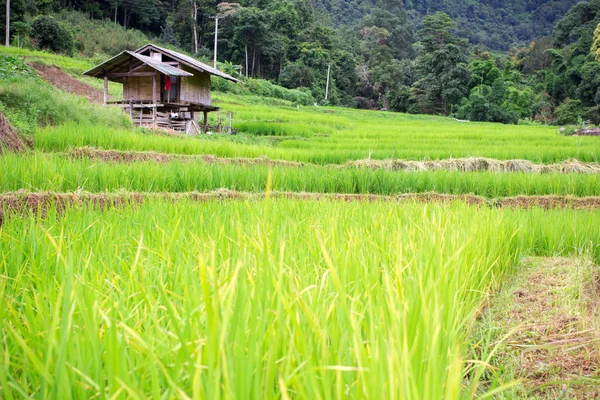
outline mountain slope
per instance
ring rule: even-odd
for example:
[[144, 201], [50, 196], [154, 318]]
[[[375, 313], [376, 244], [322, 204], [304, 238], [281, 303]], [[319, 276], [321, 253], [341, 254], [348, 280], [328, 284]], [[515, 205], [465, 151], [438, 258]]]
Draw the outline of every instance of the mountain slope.
[[331, 16], [332, 21], [337, 25], [353, 24], [358, 21], [374, 7], [388, 8], [393, 5], [401, 4], [417, 24], [423, 16], [438, 11], [445, 12], [458, 22], [460, 35], [469, 39], [472, 44], [483, 44], [495, 50], [506, 50], [515, 45], [524, 45], [537, 38], [549, 35], [557, 21], [565, 15], [569, 8], [581, 1], [575, 0], [450, 0], [443, 1], [422, 0], [317, 0], [318, 5]]

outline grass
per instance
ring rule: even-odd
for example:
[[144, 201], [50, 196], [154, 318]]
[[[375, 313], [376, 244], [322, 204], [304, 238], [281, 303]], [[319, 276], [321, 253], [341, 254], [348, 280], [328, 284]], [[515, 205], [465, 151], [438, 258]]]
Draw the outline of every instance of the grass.
[[30, 190], [71, 191], [84, 190], [94, 192], [112, 191], [121, 189], [146, 192], [177, 192], [204, 191], [222, 188], [242, 191], [263, 192], [268, 185], [278, 191], [390, 195], [404, 193], [437, 192], [451, 194], [473, 194], [491, 198], [521, 195], [559, 195], [592, 196], [600, 194], [600, 180], [596, 174], [542, 174], [479, 172], [465, 173], [454, 171], [416, 172], [359, 169], [335, 169], [316, 166], [290, 167], [271, 167], [264, 165], [249, 166], [209, 164], [202, 162], [171, 162], [167, 164], [158, 164], [153, 162], [109, 163], [87, 159], [74, 159], [57, 155], [35, 153], [20, 155], [6, 155], [0, 159], [0, 170], [5, 171], [0, 177], [0, 191]]
[[[387, 114], [377, 124], [378, 114], [374, 113], [373, 125], [369, 126], [369, 116], [365, 114], [365, 121], [361, 123], [309, 110], [277, 110], [283, 115], [292, 114], [296, 119], [285, 119], [273, 111], [262, 121], [249, 118], [264, 118], [257, 112], [251, 111], [259, 106], [246, 105], [248, 111], [235, 113], [233, 127], [250, 133], [243, 135], [249, 139], [260, 137], [256, 135], [277, 135], [277, 140], [271, 141], [269, 145], [251, 140], [244, 144], [234, 142], [231, 137], [224, 135], [213, 137], [180, 137], [152, 136], [133, 130], [118, 130], [95, 126], [70, 124], [38, 131], [36, 135], [36, 148], [47, 151], [62, 151], [76, 147], [89, 146], [120, 150], [153, 151], [174, 154], [211, 154], [221, 157], [255, 157], [266, 156], [270, 158], [319, 164], [342, 164], [349, 160], [394, 158], [413, 160], [440, 159], [466, 157], [486, 157], [498, 159], [526, 159], [541, 163], [552, 163], [574, 158], [590, 162], [598, 161], [600, 141], [591, 137], [566, 137], [557, 135], [554, 128], [532, 127], [511, 127], [494, 124], [470, 124], [468, 129], [462, 124], [447, 120], [412, 120], [411, 116], [396, 114]], [[346, 111], [356, 114], [355, 119], [362, 118], [360, 110]], [[267, 106], [260, 106], [262, 111], [269, 110]], [[314, 112], [317, 117], [309, 117]]]
[[451, 206], [420, 205], [356, 204], [270, 200], [258, 202], [151, 203], [141, 208], [101, 210], [70, 208], [62, 217], [52, 211], [41, 223], [34, 216], [10, 220], [0, 228], [0, 295], [7, 306], [0, 308], [2, 353], [5, 360], [0, 375], [5, 399], [26, 396], [65, 398], [111, 397], [144, 398], [181, 397], [202, 398], [365, 398], [413, 399], [459, 398], [468, 368], [465, 359], [469, 326], [487, 293], [514, 271], [523, 255], [569, 255], [586, 249], [600, 262], [600, 214], [596, 212], [556, 212], [479, 209], [458, 203]]

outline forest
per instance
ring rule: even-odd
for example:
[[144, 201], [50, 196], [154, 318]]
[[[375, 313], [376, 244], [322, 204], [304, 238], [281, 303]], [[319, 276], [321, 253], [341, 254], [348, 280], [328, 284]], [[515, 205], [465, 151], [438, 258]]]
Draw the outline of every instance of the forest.
[[[600, 123], [600, 64], [597, 60], [600, 40], [600, 0], [581, 2], [571, 0], [483, 1], [371, 0], [250, 0], [235, 2], [196, 0], [11, 0], [11, 41], [15, 45], [101, 59], [127, 49], [133, 49], [150, 40], [180, 49], [208, 62], [214, 57], [215, 24], [218, 18], [218, 67], [230, 73], [304, 91], [320, 104], [425, 114], [449, 115], [459, 119], [511, 123], [527, 120], [548, 124], [572, 125], [587, 122]], [[326, 93], [328, 70], [331, 82]]]

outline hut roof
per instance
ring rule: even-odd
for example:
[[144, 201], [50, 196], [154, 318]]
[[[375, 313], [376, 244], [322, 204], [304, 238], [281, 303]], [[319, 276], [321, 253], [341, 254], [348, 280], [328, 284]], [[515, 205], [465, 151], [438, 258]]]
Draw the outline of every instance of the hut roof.
[[184, 54], [168, 49], [157, 46], [153, 44], [148, 44], [136, 50], [136, 53], [142, 53], [147, 51], [152, 50], [165, 54], [170, 57], [177, 60], [183, 64], [200, 72], [206, 72], [219, 77], [235, 82], [240, 82], [239, 80], [231, 76], [193, 58]]
[[169, 64], [141, 54], [147, 51], [152, 51], [161, 53], [199, 72], [204, 72], [235, 82], [240, 82], [239, 80], [212, 67], [184, 54], [180, 53], [151, 44], [147, 44], [134, 52], [130, 51], [125, 51], [97, 66], [85, 72], [84, 75], [100, 78], [106, 73], [113, 73], [126, 72], [129, 67], [128, 61], [133, 57], [137, 61], [150, 67], [166, 75], [173, 76], [193, 76], [193, 74]]
[[125, 51], [86, 72], [83, 74], [94, 77], [102, 77], [105, 72], [117, 72], [117, 70], [122, 69], [127, 70], [129, 66], [127, 61], [133, 58], [150, 67], [166, 75], [173, 76], [194, 76], [190, 73], [173, 66], [134, 52], [129, 51]]

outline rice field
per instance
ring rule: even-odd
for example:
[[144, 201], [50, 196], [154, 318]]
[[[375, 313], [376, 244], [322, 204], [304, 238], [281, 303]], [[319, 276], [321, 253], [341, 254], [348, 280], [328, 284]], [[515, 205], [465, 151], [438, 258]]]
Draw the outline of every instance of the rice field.
[[[226, 112], [233, 112], [236, 134], [189, 137], [150, 131], [71, 122], [37, 127], [30, 151], [0, 154], [0, 399], [40, 398], [72, 399], [476, 399], [536, 396], [536, 386], [593, 388], [599, 384], [600, 369], [598, 320], [585, 329], [593, 348], [585, 362], [591, 372], [562, 382], [524, 382], [495, 354], [501, 342], [527, 347], [532, 344], [510, 342], [526, 335], [497, 337], [505, 328], [492, 312], [506, 310], [531, 257], [559, 257], [586, 261], [585, 288], [600, 282], [599, 139], [559, 136], [557, 127], [463, 123], [446, 118], [322, 107], [300, 107], [281, 100], [216, 94], [216, 103]], [[88, 62], [23, 51], [23, 55], [76, 69]], [[565, 304], [590, 295], [574, 284], [563, 297]], [[465, 158], [479, 165], [471, 171], [450, 158]], [[412, 162], [434, 161], [420, 171]]]
[[[6, 361], [1, 380], [5, 399], [33, 393], [40, 397], [69, 398], [163, 398], [455, 398], [480, 394], [477, 381], [464, 386], [465, 375], [480, 367], [465, 360], [469, 328], [487, 293], [515, 270], [524, 255], [576, 255], [587, 250], [600, 262], [600, 221], [598, 212], [480, 210], [458, 203], [449, 206], [364, 204], [267, 200], [256, 202], [216, 202], [204, 204], [150, 202], [141, 208], [100, 211], [92, 208], [70, 209], [62, 216], [51, 210], [42, 222], [34, 216], [9, 221], [0, 231], [0, 258], [2, 307], [2, 356]], [[490, 391], [501, 382], [491, 382], [485, 387]]]
[[588, 162], [599, 162], [600, 144], [597, 138], [560, 136], [557, 127], [523, 126], [477, 123], [460, 123], [448, 118], [425, 116], [415, 116], [369, 111], [334, 109], [330, 111], [304, 107], [300, 109], [284, 106], [252, 105], [252, 98], [242, 106], [228, 103], [224, 100], [218, 101], [226, 113], [229, 109], [234, 111], [234, 128], [240, 132], [239, 136], [214, 135], [210, 137], [178, 137], [160, 136], [129, 130], [120, 130], [98, 126], [68, 124], [63, 126], [44, 129], [36, 133], [36, 149], [43, 151], [60, 151], [87, 146], [118, 150], [152, 151], [171, 154], [210, 154], [220, 157], [261, 157], [318, 164], [342, 164], [350, 160], [382, 159], [431, 160], [470, 157], [484, 157], [503, 160], [524, 159], [540, 163], [552, 163], [572, 159]]
[[399, 194], [433, 192], [448, 194], [471, 194], [491, 198], [525, 195], [552, 195], [595, 196], [600, 194], [600, 174], [550, 173], [546, 174], [442, 171], [409, 172], [351, 168], [329, 168], [314, 166], [290, 167], [286, 166], [209, 164], [204, 162], [180, 162], [174, 161], [164, 164], [152, 162], [110, 163], [84, 158], [78, 159], [50, 154], [36, 153], [21, 155], [8, 155], [0, 158], [0, 169], [5, 172], [0, 176], [0, 190], [7, 192], [21, 190], [69, 192], [81, 191], [100, 192], [121, 190], [147, 192], [174, 192], [207, 191], [224, 188], [238, 191], [263, 192], [268, 188], [278, 191], [325, 193], [394, 195]]

